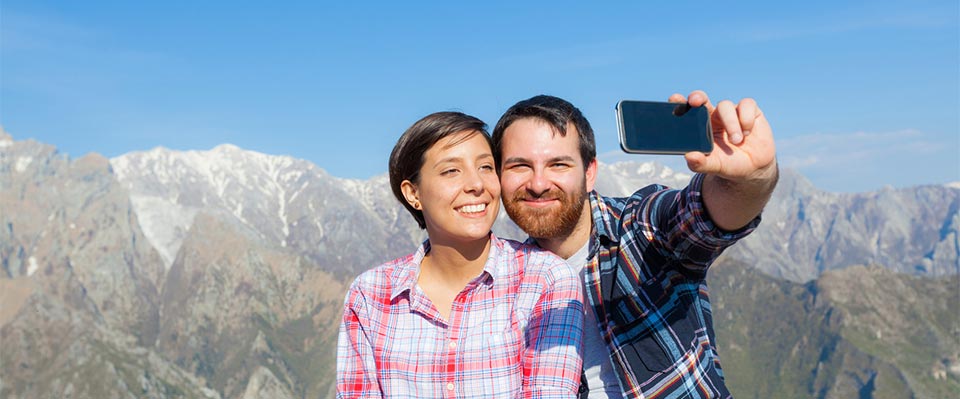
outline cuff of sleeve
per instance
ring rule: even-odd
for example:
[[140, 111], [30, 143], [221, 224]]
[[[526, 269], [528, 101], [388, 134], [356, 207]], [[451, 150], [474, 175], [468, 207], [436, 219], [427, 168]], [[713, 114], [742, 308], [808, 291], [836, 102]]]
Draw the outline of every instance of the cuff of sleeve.
[[719, 247], [723, 247], [728, 246], [748, 235], [758, 226], [761, 220], [761, 215], [759, 215], [742, 228], [732, 231], [728, 231], [718, 228], [713, 222], [703, 201], [702, 188], [705, 175], [697, 173], [692, 179], [687, 189], [686, 196], [688, 212], [692, 215], [695, 228], [694, 231], [703, 241]]

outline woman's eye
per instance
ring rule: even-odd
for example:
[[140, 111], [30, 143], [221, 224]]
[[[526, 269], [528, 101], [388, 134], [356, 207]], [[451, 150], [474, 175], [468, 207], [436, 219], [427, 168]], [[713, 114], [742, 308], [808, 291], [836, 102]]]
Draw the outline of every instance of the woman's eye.
[[459, 170], [455, 169], [447, 169], [441, 172], [442, 177], [443, 176], [455, 173]]
[[482, 170], [488, 171], [492, 171], [494, 170], [494, 166], [489, 164], [485, 165], [483, 165], [479, 168]]

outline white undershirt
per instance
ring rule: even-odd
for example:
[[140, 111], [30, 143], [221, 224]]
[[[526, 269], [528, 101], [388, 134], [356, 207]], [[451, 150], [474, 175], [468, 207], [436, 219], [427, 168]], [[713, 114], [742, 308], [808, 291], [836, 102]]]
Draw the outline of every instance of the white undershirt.
[[[583, 367], [589, 389], [589, 399], [622, 399], [620, 387], [610, 359], [609, 352], [606, 344], [603, 340], [599, 330], [597, 316], [587, 297], [586, 287], [583, 285], [585, 306], [583, 343], [584, 347]], [[589, 241], [573, 255], [565, 260], [567, 265], [579, 273], [582, 282], [586, 271], [587, 258], [589, 254]]]

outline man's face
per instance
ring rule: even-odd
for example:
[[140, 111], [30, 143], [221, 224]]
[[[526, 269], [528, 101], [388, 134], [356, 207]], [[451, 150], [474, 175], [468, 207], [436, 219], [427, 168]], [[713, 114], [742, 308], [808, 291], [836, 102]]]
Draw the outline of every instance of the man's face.
[[577, 130], [572, 124], [568, 124], [565, 136], [555, 133], [551, 125], [537, 118], [525, 118], [513, 122], [504, 132], [501, 143], [502, 168], [501, 173], [502, 200], [507, 213], [526, 233], [535, 238], [561, 238], [569, 235], [580, 220], [588, 201], [588, 192], [593, 189], [595, 174], [595, 162], [586, 168], [579, 152], [579, 138]]

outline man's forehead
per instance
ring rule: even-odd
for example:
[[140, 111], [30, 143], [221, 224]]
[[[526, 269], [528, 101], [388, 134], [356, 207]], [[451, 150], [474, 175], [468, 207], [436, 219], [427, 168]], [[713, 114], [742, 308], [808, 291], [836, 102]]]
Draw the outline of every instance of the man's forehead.
[[506, 140], [508, 132], [512, 131], [516, 132], [521, 128], [517, 125], [522, 125], [524, 122], [533, 124], [536, 127], [544, 127], [550, 129], [553, 138], [561, 138], [569, 136], [578, 137], [578, 132], [576, 125], [572, 122], [568, 121], [565, 127], [565, 131], [561, 131], [558, 127], [546, 119], [534, 116], [529, 116], [516, 120], [505, 129], [504, 134], [504, 140]]
[[[576, 161], [580, 160], [579, 145], [579, 137], [573, 124], [568, 124], [565, 135], [549, 122], [538, 118], [524, 118], [520, 124], [513, 124], [505, 130], [500, 152], [505, 161], [531, 161], [535, 159], [566, 160]], [[551, 132], [550, 136], [545, 136], [546, 128]]]

